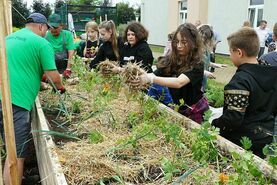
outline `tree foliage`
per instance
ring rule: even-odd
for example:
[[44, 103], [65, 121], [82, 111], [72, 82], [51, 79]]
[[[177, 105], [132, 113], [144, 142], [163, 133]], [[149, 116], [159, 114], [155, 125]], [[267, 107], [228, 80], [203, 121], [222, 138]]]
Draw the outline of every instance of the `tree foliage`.
[[120, 24], [125, 24], [133, 20], [135, 20], [135, 12], [134, 8], [130, 7], [128, 3], [118, 3], [117, 6], [118, 22]]
[[12, 17], [13, 27], [17, 27], [19, 28], [24, 27], [25, 23], [25, 19], [29, 16], [30, 13], [27, 7], [27, 3], [25, 2], [24, 4], [22, 0], [12, 0]]
[[60, 9], [60, 7], [61, 7], [65, 4], [67, 3], [63, 0], [56, 0], [56, 2], [54, 4], [54, 11], [56, 11]]
[[68, 4], [79, 5], [90, 5], [95, 6], [100, 5], [102, 4], [102, 0], [69, 0], [68, 3]]
[[107, 7], [108, 6], [112, 6], [112, 4], [111, 0], [103, 0], [102, 4], [100, 5]]
[[33, 7], [33, 12], [41, 13], [42, 14], [46, 16], [44, 17], [50, 17], [48, 16], [52, 14], [52, 12], [51, 7], [49, 3], [43, 3], [43, 1], [41, 0], [35, 0], [34, 2], [33, 0], [32, 9]]

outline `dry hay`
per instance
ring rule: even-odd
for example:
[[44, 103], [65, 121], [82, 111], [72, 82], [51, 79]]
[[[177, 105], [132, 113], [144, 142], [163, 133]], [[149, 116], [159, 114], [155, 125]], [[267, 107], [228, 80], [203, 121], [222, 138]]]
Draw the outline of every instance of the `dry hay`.
[[[69, 184], [97, 184], [101, 180], [105, 181], [109, 184], [116, 184], [116, 180], [114, 180], [114, 176], [120, 177], [125, 182], [132, 184], [170, 184], [164, 178], [164, 171], [162, 170], [161, 163], [162, 158], [165, 157], [171, 160], [173, 159], [173, 144], [165, 142], [164, 135], [160, 134], [154, 139], [142, 139], [137, 142], [137, 147], [133, 147], [129, 144], [125, 145], [128, 138], [132, 136], [132, 130], [129, 125], [127, 119], [129, 113], [134, 112], [141, 116], [142, 112], [142, 107], [138, 102], [126, 100], [125, 90], [121, 88], [117, 97], [112, 100], [104, 111], [86, 120], [68, 125], [68, 129], [81, 138], [82, 140], [74, 142], [59, 142], [59, 145], [54, 149], [58, 154], [65, 175]], [[81, 113], [70, 115], [71, 120], [83, 116], [89, 112], [93, 112], [95, 107], [94, 96], [97, 96], [97, 89], [106, 85], [102, 83], [98, 86], [94, 86], [95, 90], [91, 93], [87, 93], [79, 90], [78, 85], [74, 86], [66, 86], [67, 90], [67, 98], [64, 104], [69, 107], [73, 102], [82, 100], [81, 109]], [[208, 174], [207, 184], [213, 184], [217, 181], [216, 174], [213, 170], [213, 165], [209, 168], [203, 168], [193, 173], [197, 175]], [[199, 164], [192, 160], [191, 151], [188, 149], [179, 151], [180, 155], [187, 164], [189, 169]], [[60, 97], [55, 94], [48, 94], [45, 90], [40, 97], [47, 95], [46, 101], [41, 102], [45, 105], [50, 101], [54, 104], [52, 107], [57, 106]], [[91, 130], [97, 130], [103, 137], [103, 141], [96, 144], [90, 141], [89, 135]], [[134, 68], [128, 63], [127, 68], [131, 75], [128, 77], [137, 79], [140, 74], [140, 68]], [[189, 149], [190, 146], [190, 134], [187, 130], [183, 129], [183, 137]], [[195, 180], [190, 176], [186, 179], [185, 184], [191, 184]], [[176, 122], [175, 117], [171, 121]], [[173, 178], [181, 175], [183, 172]], [[81, 100], [78, 96], [82, 96]]]
[[[141, 81], [141, 75], [146, 74], [146, 71], [142, 69], [140, 65], [135, 63], [128, 62], [124, 67], [123, 73], [122, 73], [124, 81], [129, 87], [131, 91], [138, 91], [147, 89], [151, 84], [150, 83], [146, 84], [142, 84]], [[134, 85], [134, 82], [138, 84]]]
[[101, 62], [100, 62], [98, 66], [99, 68], [99, 72], [104, 76], [110, 76], [114, 74], [116, 72], [113, 72], [112, 68], [113, 70], [114, 66], [119, 66], [119, 63], [116, 61], [112, 61], [106, 60]]

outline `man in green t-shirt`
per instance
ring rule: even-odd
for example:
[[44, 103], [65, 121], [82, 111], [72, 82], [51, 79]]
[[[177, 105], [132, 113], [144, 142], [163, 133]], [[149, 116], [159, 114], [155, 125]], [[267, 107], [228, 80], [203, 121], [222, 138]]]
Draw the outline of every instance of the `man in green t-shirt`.
[[[43, 74], [52, 80], [57, 89], [62, 93], [66, 91], [65, 90], [62, 84], [60, 76], [56, 68], [54, 60], [54, 51], [50, 44], [44, 37], [47, 31], [50, 27], [45, 16], [39, 13], [33, 13], [27, 18], [26, 27], [16, 32], [11, 34], [6, 37], [6, 48], [8, 63], [8, 67], [10, 82], [11, 99], [12, 103], [15, 137], [17, 156], [17, 162], [19, 179], [20, 185], [22, 180], [24, 163], [25, 159], [29, 154], [27, 149], [31, 131], [30, 111], [34, 103], [40, 88], [40, 81]], [[8, 160], [6, 160], [4, 168], [4, 180], [5, 184], [10, 184], [10, 176]], [[3, 118], [2, 115], [2, 105], [0, 102], [0, 130], [4, 140]]]
[[58, 70], [65, 78], [69, 78], [71, 74], [71, 62], [75, 51], [75, 47], [73, 39], [73, 36], [71, 32], [66, 30], [63, 30], [62, 20], [59, 14], [53, 14], [51, 16], [50, 14], [48, 21], [52, 28], [48, 31], [46, 35], [46, 39], [50, 42], [53, 47], [55, 54], [55, 58], [56, 66]]

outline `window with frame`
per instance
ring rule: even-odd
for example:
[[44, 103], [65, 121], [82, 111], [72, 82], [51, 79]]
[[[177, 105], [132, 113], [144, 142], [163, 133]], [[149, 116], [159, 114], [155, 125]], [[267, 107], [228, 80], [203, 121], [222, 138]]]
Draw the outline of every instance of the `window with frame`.
[[182, 24], [186, 22], [187, 18], [187, 0], [182, 0], [184, 1], [180, 1], [179, 4], [179, 23]]
[[250, 0], [250, 4], [248, 10], [248, 19], [250, 22], [252, 27], [256, 27], [259, 26], [260, 21], [263, 19], [263, 14], [264, 0]]
[[264, 4], [264, 0], [250, 0], [250, 6], [253, 5], [263, 5]]

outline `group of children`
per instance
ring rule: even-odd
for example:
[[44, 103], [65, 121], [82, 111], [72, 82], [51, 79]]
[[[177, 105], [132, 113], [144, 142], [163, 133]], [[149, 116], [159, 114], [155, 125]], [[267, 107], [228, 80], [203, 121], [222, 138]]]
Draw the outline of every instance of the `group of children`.
[[[83, 56], [90, 59], [90, 67], [94, 68], [102, 61], [106, 60], [119, 61], [120, 67], [114, 66], [114, 71], [119, 72], [122, 70], [122, 66], [129, 62], [138, 62], [146, 71], [141, 77], [141, 83], [152, 83], [152, 87], [149, 89], [148, 94], [168, 105], [172, 103], [179, 105], [179, 112], [197, 122], [202, 124], [204, 112], [209, 109], [208, 101], [204, 93], [208, 77], [214, 78], [213, 74], [208, 71], [209, 67], [215, 67], [222, 68], [226, 65], [210, 63], [210, 55], [212, 48], [213, 31], [209, 25], [201, 25], [197, 27], [193, 24], [187, 23], [180, 25], [170, 36], [170, 42], [164, 56], [158, 57], [157, 68], [154, 72], [152, 71], [153, 57], [151, 50], [147, 42], [148, 32], [139, 22], [130, 22], [124, 32], [123, 39], [117, 36], [116, 28], [113, 21], [104, 21], [97, 27], [96, 23], [89, 22], [86, 26], [87, 38], [86, 42], [82, 45], [83, 51]], [[273, 134], [277, 109], [277, 67], [266, 65], [261, 65], [256, 58], [259, 51], [259, 39], [254, 29], [244, 27], [229, 36], [227, 40], [230, 48], [230, 57], [234, 65], [238, 68], [234, 76], [224, 89], [224, 106], [223, 115], [217, 119], [213, 120], [212, 124], [220, 129], [222, 135], [235, 143], [240, 144], [240, 140], [243, 136], [247, 136], [252, 142], [252, 149], [255, 154], [263, 157], [262, 149], [266, 144], [270, 144], [273, 139]], [[98, 33], [102, 41], [99, 40]]]
[[94, 22], [88, 22], [85, 27], [86, 31], [86, 41], [81, 44], [81, 51], [79, 55], [86, 58], [85, 61], [88, 61], [90, 69], [96, 68], [99, 63], [107, 59], [111, 61], [119, 61], [119, 65], [122, 66], [129, 62], [137, 62], [148, 72], [152, 72], [152, 66], [154, 58], [151, 50], [147, 42], [148, 35], [148, 31], [138, 22], [132, 22], [128, 24], [124, 32], [123, 38], [118, 36], [114, 22], [111, 20], [103, 22], [98, 25]]

